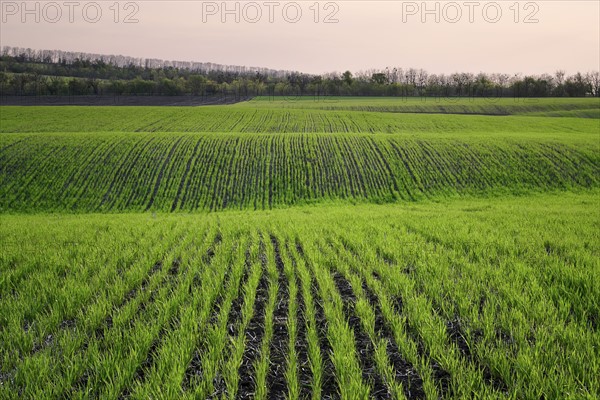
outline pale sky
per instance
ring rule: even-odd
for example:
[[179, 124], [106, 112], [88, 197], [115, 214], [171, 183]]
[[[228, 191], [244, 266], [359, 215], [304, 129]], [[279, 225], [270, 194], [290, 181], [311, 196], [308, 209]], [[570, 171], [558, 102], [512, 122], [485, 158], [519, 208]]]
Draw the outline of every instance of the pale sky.
[[[227, 1], [227, 8], [234, 13], [223, 15], [224, 2], [147, 0], [119, 2], [118, 23], [114, 21], [116, 8], [114, 0], [78, 1], [28, 1], [25, 13], [21, 1], [0, 0], [1, 9], [0, 44], [38, 49], [54, 49], [161, 59], [266, 67], [315, 73], [401, 66], [423, 68], [433, 73], [472, 72], [494, 72], [536, 74], [564, 69], [569, 73], [600, 70], [600, 1], [547, 0], [543, 1], [455, 1], [374, 1], [350, 0], [329, 2], [301, 1]], [[124, 18], [133, 12], [132, 23], [124, 23]], [[330, 23], [323, 21], [333, 12]]]

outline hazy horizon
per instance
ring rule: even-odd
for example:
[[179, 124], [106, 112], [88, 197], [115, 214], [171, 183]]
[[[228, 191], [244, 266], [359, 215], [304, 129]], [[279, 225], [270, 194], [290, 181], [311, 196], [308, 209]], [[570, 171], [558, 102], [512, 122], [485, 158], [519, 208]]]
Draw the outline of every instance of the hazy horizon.
[[[80, 2], [72, 9], [62, 2], [27, 2], [27, 13], [23, 10], [22, 3], [2, 0], [1, 46], [70, 51], [183, 61], [211, 62], [219, 64], [299, 71], [313, 74], [380, 69], [387, 67], [422, 68], [432, 73], [473, 72], [524, 74], [552, 73], [560, 69], [570, 74], [600, 69], [600, 3], [595, 1], [556, 1], [518, 2], [518, 15], [513, 1], [450, 2], [354, 1], [318, 2], [319, 16], [315, 15], [314, 1], [247, 2], [227, 2], [228, 14], [223, 14], [223, 2], [181, 1], [170, 2], [160, 1], [119, 2], [118, 22], [114, 22], [116, 10], [112, 1]], [[130, 13], [131, 24], [123, 22]]]

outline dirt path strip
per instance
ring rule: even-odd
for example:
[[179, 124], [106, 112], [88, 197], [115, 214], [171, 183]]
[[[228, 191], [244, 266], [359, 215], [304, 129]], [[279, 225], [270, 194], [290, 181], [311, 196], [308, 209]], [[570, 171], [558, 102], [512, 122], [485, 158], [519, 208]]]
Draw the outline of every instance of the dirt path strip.
[[116, 96], [104, 95], [90, 96], [82, 95], [80, 96], [0, 96], [0, 105], [7, 106], [114, 106], [201, 106], [234, 104], [251, 100], [252, 96], [221, 95], [213, 96], [153, 96], [149, 95], [131, 96]]

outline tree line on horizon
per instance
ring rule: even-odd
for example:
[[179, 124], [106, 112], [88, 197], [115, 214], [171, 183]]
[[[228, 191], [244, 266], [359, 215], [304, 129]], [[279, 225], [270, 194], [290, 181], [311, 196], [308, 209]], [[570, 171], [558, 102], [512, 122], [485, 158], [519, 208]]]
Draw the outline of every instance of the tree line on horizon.
[[280, 71], [263, 68], [253, 68], [205, 63], [182, 62], [48, 50], [39, 51], [5, 46], [0, 56], [0, 96], [40, 96], [107, 95], [120, 96], [143, 95], [239, 96], [278, 95], [291, 96], [304, 95], [327, 96], [436, 96], [481, 97], [600, 97], [600, 73], [596, 71], [569, 75], [560, 70], [552, 74], [530, 75], [513, 75], [498, 73], [471, 73], [431, 74], [422, 69], [408, 68], [396, 68], [374, 69], [353, 73], [349, 71], [314, 75], [291, 71]]

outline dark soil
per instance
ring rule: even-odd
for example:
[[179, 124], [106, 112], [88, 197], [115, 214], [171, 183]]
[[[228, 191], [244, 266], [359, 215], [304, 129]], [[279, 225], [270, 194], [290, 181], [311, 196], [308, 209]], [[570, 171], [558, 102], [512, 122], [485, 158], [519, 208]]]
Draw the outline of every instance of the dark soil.
[[222, 242], [222, 236], [221, 232], [217, 232], [212, 244], [211, 245], [207, 250], [205, 254], [202, 258], [203, 263], [207, 265], [209, 265], [214, 257], [217, 246]]
[[265, 309], [268, 298], [268, 279], [265, 272], [266, 266], [266, 259], [264, 243], [261, 242], [259, 255], [259, 259], [264, 260], [262, 263], [263, 269], [262, 274], [257, 289], [253, 316], [249, 323], [245, 333], [246, 337], [245, 342], [245, 347], [242, 359], [242, 363], [239, 369], [239, 386], [237, 396], [238, 399], [250, 399], [254, 397], [255, 389], [254, 374], [254, 364], [258, 359], [260, 355], [260, 349], [264, 334], [264, 329]]
[[323, 399], [336, 400], [340, 398], [340, 396], [337, 383], [335, 379], [335, 369], [330, 356], [333, 353], [329, 342], [327, 338], [327, 322], [318, 292], [317, 285], [313, 276], [312, 289], [312, 295], [314, 300], [315, 312], [315, 319], [319, 337], [320, 353], [323, 361], [322, 372], [322, 388], [321, 395]]
[[41, 106], [45, 105], [50, 106], [76, 105], [81, 106], [198, 106], [219, 105], [234, 104], [240, 102], [252, 100], [251, 96], [149, 96], [99, 96], [83, 96], [0, 96], [0, 105]]
[[[297, 278], [295, 278], [298, 289], [297, 306], [297, 334], [295, 348], [297, 356], [298, 368], [298, 379], [300, 387], [300, 399], [309, 399], [312, 395], [312, 376], [308, 356], [308, 348], [307, 333], [305, 315], [305, 305], [304, 298], [300, 289], [301, 285], [299, 283]], [[296, 270], [297, 263], [294, 255], [289, 247], [289, 243], [286, 243], [286, 250], [289, 258], [295, 270]]]
[[270, 363], [269, 370], [267, 377], [267, 385], [270, 399], [285, 399], [287, 392], [287, 388], [285, 376], [285, 371], [287, 362], [286, 357], [288, 346], [287, 316], [289, 300], [289, 294], [288, 283], [284, 271], [284, 266], [281, 255], [281, 251], [278, 240], [274, 235], [269, 236], [274, 249], [275, 262], [278, 272], [278, 281], [279, 291], [277, 295], [275, 306], [273, 324], [273, 335], [271, 343], [269, 362]]

